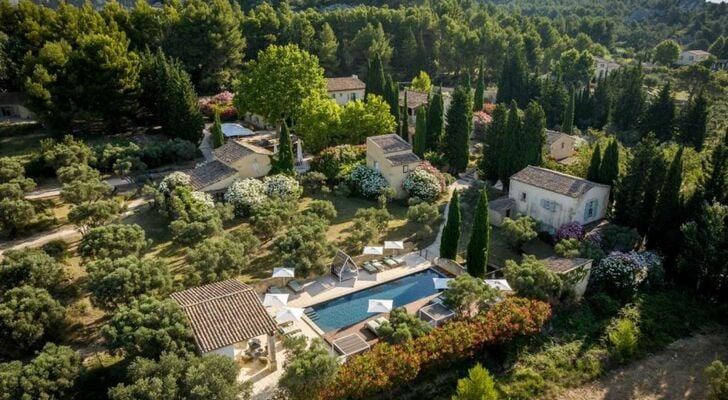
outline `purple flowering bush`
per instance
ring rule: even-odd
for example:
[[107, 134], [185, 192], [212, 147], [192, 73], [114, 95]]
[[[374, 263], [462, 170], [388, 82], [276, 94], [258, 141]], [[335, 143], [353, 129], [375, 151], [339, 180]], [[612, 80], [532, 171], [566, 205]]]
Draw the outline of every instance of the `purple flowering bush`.
[[579, 240], [583, 239], [585, 233], [584, 228], [579, 222], [573, 221], [574, 222], [569, 222], [562, 225], [557, 230], [555, 238], [557, 242], [568, 239], [574, 239]]

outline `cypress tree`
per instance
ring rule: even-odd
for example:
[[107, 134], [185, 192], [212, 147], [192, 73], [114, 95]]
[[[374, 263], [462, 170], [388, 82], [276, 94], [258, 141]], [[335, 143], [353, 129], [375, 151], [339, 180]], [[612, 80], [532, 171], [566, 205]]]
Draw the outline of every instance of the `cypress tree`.
[[427, 119], [427, 149], [431, 151], [438, 151], [444, 128], [444, 105], [441, 88], [432, 98], [429, 103]]
[[284, 120], [281, 126], [281, 131], [279, 136], [278, 153], [272, 163], [271, 170], [271, 174], [281, 174], [292, 175], [294, 172], [294, 158], [291, 138], [287, 124]]
[[514, 41], [509, 47], [504, 60], [498, 83], [498, 89], [496, 103], [508, 103], [515, 99], [520, 106], [524, 106], [528, 96], [528, 78], [522, 46]]
[[458, 245], [460, 234], [461, 215], [459, 201], [459, 194], [456, 188], [452, 195], [448, 210], [447, 222], [442, 232], [440, 246], [440, 257], [441, 257], [453, 260], [457, 257]]
[[661, 250], [667, 254], [672, 254], [676, 247], [676, 233], [679, 232], [681, 210], [680, 203], [680, 191], [682, 184], [682, 159], [683, 149], [681, 146], [676, 153], [670, 165], [658, 195], [654, 211], [654, 216], [647, 235], [647, 243], [650, 248], [656, 248]]
[[464, 172], [467, 166], [469, 157], [469, 147], [472, 128], [472, 101], [470, 93], [468, 89], [464, 87], [459, 87], [455, 89], [450, 107], [447, 114], [447, 125], [445, 129], [444, 144], [443, 153], [454, 172]]
[[602, 129], [607, 123], [611, 114], [612, 102], [609, 86], [609, 79], [605, 76], [600, 76], [597, 82], [597, 85], [593, 95], [593, 102], [592, 125], [598, 129]]
[[537, 100], [546, 114], [546, 119], [547, 127], [553, 128], [558, 125], [562, 124], [565, 109], [567, 106], [568, 98], [568, 94], [565, 90], [562, 83], [548, 78], [547, 78], [540, 81], [540, 93]]
[[659, 148], [655, 147], [650, 159], [648, 169], [644, 175], [639, 178], [643, 180], [641, 198], [640, 202], [636, 204], [637, 216], [633, 226], [637, 228], [638, 232], [642, 235], [647, 235], [653, 219], [657, 197], [664, 180], [666, 167], [664, 158]]
[[386, 80], [380, 55], [377, 52], [369, 63], [366, 82], [366, 95], [371, 94], [376, 94], [386, 98], [385, 90], [386, 86]]
[[212, 126], [210, 130], [212, 138], [212, 143], [214, 148], [218, 148], [224, 144], [224, 136], [221, 127], [220, 114], [216, 110], [214, 117], [214, 121]]
[[574, 124], [582, 130], [586, 130], [592, 123], [594, 111], [594, 102], [591, 96], [591, 92], [588, 86], [579, 91], [575, 101], [574, 114]]
[[[636, 228], [641, 219], [648, 225], [654, 205], [649, 205], [649, 213], [647, 217], [640, 216], [644, 211], [640, 209], [644, 203], [645, 194], [648, 183], [654, 169], [656, 159], [661, 157], [653, 135], [649, 135], [641, 140], [635, 148], [624, 175], [617, 180], [613, 192], [615, 216], [615, 220], [618, 224]], [[659, 190], [662, 179], [655, 177], [658, 182], [655, 192]]]
[[427, 115], [426, 111], [424, 107], [419, 107], [416, 112], [416, 123], [413, 150], [415, 154], [422, 158], [427, 150]]
[[474, 111], [482, 111], [484, 106], [484, 95], [485, 87], [484, 68], [484, 64], [481, 58], [476, 86], [474, 97]]
[[401, 127], [400, 136], [405, 140], [409, 142], [410, 138], [409, 137], [409, 128], [408, 113], [407, 115], [408, 109], [408, 99], [407, 92], [405, 89], [404, 94], [403, 103], [404, 101], [403, 107], [404, 111], [401, 114]]
[[612, 115], [614, 122], [618, 129], [623, 130], [627, 130], [636, 128], [644, 110], [645, 96], [643, 85], [643, 73], [641, 63], [631, 68], [626, 67], [616, 71], [617, 77], [613, 82], [615, 85], [615, 97], [614, 111]]
[[486, 179], [494, 183], [499, 179], [499, 172], [500, 158], [507, 156], [501, 148], [504, 140], [508, 116], [508, 108], [503, 104], [497, 104], [493, 112], [491, 123], [487, 126], [485, 139], [481, 161], [480, 168]]
[[683, 114], [680, 125], [680, 132], [679, 136], [680, 142], [686, 145], [694, 147], [696, 151], [701, 152], [706, 135], [707, 129], [708, 102], [702, 91], [694, 99], [689, 102]]
[[505, 131], [501, 148], [503, 153], [499, 160], [499, 178], [503, 185], [504, 190], [508, 190], [510, 177], [524, 167], [522, 164], [522, 151], [521, 133], [522, 123], [517, 104], [515, 100], [513, 100], [510, 107]]
[[598, 182], [612, 186], [617, 177], [619, 172], [619, 158], [618, 145], [616, 140], [612, 140], [605, 150], [604, 155], [601, 161], [599, 172], [599, 178]]
[[597, 143], [593, 151], [589, 167], [587, 173], [587, 180], [595, 182], [600, 182], [600, 175], [599, 175], [601, 168], [601, 151], [599, 143]]
[[697, 192], [695, 197], [699, 199], [700, 203], [705, 202], [709, 203], [716, 202], [724, 204], [728, 204], [728, 128], [721, 140], [713, 150], [709, 159], [703, 163], [704, 175], [700, 178]]
[[674, 133], [675, 107], [674, 99], [672, 99], [670, 82], [663, 86], [654, 102], [650, 104], [645, 113], [641, 126], [643, 134], [653, 132], [659, 141], [663, 142], [671, 140]]
[[470, 275], [474, 277], [484, 277], [487, 267], [489, 244], [489, 231], [488, 200], [484, 189], [480, 189], [479, 199], [474, 217], [470, 239], [467, 250], [467, 270]]
[[544, 110], [534, 101], [530, 101], [524, 113], [523, 126], [523, 131], [525, 150], [522, 154], [524, 155], [523, 167], [530, 165], [540, 166], [542, 163], [543, 148], [545, 143], [545, 126], [546, 120]]
[[573, 134], [573, 127], [575, 111], [575, 93], [572, 87], [569, 92], [569, 101], [565, 110], [564, 114], [563, 125], [562, 129], [564, 133], [569, 134]]

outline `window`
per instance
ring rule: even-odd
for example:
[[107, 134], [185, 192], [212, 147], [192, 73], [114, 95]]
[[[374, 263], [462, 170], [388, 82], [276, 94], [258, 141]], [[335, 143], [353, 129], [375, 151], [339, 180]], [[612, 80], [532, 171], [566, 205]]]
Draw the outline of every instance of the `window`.
[[561, 148], [564, 149], [565, 148], [565, 144], [563, 141], [561, 144]]
[[556, 211], [558, 207], [558, 203], [544, 199], [543, 200], [542, 198], [541, 203], [542, 208], [543, 208], [550, 211], [551, 212], [556, 212]]
[[526, 200], [526, 192], [522, 192], [520, 196], [520, 201], [525, 202]]
[[403, 165], [403, 173], [408, 173], [409, 171], [409, 165], [405, 165], [407, 164]]
[[598, 201], [597, 199], [593, 199], [586, 203], [584, 215], [584, 219], [587, 220], [592, 219], [596, 217], [598, 212]]
[[350, 100], [354, 101], [358, 99], [357, 98], [356, 92], [352, 92], [350, 95]]
[[378, 161], [374, 161], [374, 166], [373, 164], [374, 169], [378, 171], [380, 170], [379, 163]]
[[334, 99], [336, 98], [336, 94], [331, 94], [331, 98]]

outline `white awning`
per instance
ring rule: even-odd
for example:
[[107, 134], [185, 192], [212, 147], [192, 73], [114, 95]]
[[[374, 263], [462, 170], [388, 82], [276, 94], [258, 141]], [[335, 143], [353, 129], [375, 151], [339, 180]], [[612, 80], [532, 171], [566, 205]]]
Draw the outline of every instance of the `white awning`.
[[281, 293], [267, 293], [264, 298], [263, 305], [266, 307], [284, 307], [287, 305], [289, 294]]
[[303, 308], [286, 307], [280, 310], [277, 314], [275, 319], [278, 324], [291, 321], [299, 321], [302, 317], [304, 312]]
[[294, 276], [294, 269], [292, 268], [274, 268], [273, 271], [272, 277], [277, 278], [293, 278]]
[[434, 285], [436, 289], [440, 290], [444, 289], [448, 289], [449, 282], [453, 279], [451, 278], [433, 278]]
[[385, 241], [384, 244], [384, 248], [386, 249], [390, 249], [403, 250], [404, 248], [404, 242], [402, 241]]
[[367, 313], [383, 313], [390, 312], [393, 307], [393, 300], [384, 300], [370, 299], [368, 303], [368, 308]]
[[379, 246], [365, 246], [362, 254], [365, 255], [382, 255], [383, 253], [384, 248]]

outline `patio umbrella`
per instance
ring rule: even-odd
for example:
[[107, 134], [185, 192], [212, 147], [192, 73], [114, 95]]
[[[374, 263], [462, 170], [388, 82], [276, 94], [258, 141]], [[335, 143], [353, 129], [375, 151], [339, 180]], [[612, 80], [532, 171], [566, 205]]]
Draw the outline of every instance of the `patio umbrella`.
[[294, 273], [294, 269], [292, 268], [274, 268], [273, 271], [272, 277], [277, 278], [293, 278], [295, 274]]
[[489, 286], [493, 288], [498, 289], [502, 291], [512, 291], [512, 289], [508, 283], [505, 279], [484, 279], [485, 283]]
[[453, 279], [449, 278], [433, 278], [434, 285], [437, 290], [448, 289], [448, 286], [449, 282]]
[[390, 312], [393, 307], [393, 300], [380, 300], [370, 299], [368, 303], [368, 308], [367, 313], [383, 313]]
[[384, 244], [384, 249], [389, 249], [393, 250], [393, 254], [397, 254], [398, 250], [403, 250], [404, 248], [404, 242], [402, 241], [385, 241]]
[[263, 305], [266, 307], [283, 307], [287, 305], [289, 294], [267, 293], [264, 298]]
[[279, 324], [287, 322], [298, 321], [302, 318], [305, 309], [301, 308], [285, 307], [279, 311], [276, 315], [276, 320]]
[[365, 255], [382, 255], [383, 253], [384, 248], [380, 246], [365, 246], [362, 254]]

